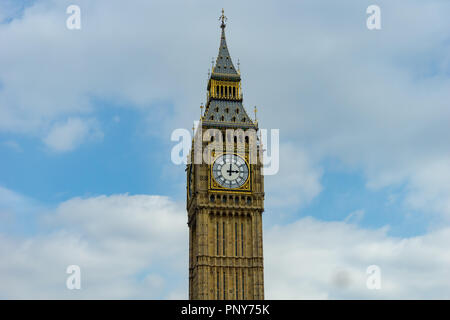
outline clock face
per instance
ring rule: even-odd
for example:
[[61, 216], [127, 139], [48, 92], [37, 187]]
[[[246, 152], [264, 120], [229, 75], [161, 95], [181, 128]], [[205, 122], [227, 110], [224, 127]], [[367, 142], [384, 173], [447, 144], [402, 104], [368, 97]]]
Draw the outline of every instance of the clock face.
[[213, 176], [217, 183], [223, 187], [232, 189], [241, 187], [247, 180], [249, 175], [249, 169], [247, 164], [242, 157], [233, 154], [225, 154], [218, 157], [214, 162], [212, 169]]

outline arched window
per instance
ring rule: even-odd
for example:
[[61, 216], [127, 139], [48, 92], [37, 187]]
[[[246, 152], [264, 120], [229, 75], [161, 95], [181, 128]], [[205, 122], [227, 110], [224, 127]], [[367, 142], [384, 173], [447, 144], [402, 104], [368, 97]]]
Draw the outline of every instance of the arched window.
[[221, 116], [221, 121], [224, 121], [224, 116]]
[[238, 295], [239, 291], [238, 289], [239, 287], [238, 272], [236, 272], [235, 280], [236, 284], [235, 286], [236, 288], [235, 294], [236, 298], [237, 301], [239, 298], [239, 293]]
[[225, 243], [226, 245], [225, 234], [226, 236], [225, 222], [223, 222], [222, 227], [223, 227], [222, 232], [222, 246], [223, 248], [222, 255], [226, 255], [226, 250]]
[[217, 271], [217, 300], [221, 299], [220, 298], [219, 283], [219, 271]]
[[219, 255], [219, 222], [216, 222], [216, 254]]
[[236, 95], [236, 89], [237, 88], [233, 87], [233, 97], [237, 96]]
[[238, 226], [236, 222], [235, 225], [235, 256], [238, 256]]
[[214, 116], [212, 114], [209, 119], [212, 120], [214, 120]]
[[223, 272], [223, 298], [224, 300], [228, 299], [226, 297], [226, 274], [227, 273]]
[[236, 121], [236, 117], [232, 117], [232, 122], [235, 122]]
[[244, 270], [242, 270], [242, 300], [246, 299], [245, 298], [245, 281]]
[[244, 256], [244, 227], [242, 222], [241, 225], [241, 256]]
[[239, 108], [237, 108], [236, 111], [237, 114], [239, 114]]

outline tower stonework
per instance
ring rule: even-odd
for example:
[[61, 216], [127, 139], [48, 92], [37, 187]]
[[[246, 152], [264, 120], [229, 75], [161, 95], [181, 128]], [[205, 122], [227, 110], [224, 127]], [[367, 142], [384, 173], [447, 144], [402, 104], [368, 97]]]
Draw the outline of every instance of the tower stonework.
[[240, 300], [259, 300], [264, 298], [262, 214], [264, 209], [264, 185], [261, 160], [259, 156], [261, 145], [257, 134], [258, 126], [256, 119], [251, 119], [243, 106], [240, 71], [235, 68], [230, 56], [225, 37], [225, 17], [222, 12], [221, 35], [219, 52], [208, 81], [207, 90], [207, 98], [201, 118], [194, 137], [187, 167], [187, 202], [189, 237], [189, 299]]

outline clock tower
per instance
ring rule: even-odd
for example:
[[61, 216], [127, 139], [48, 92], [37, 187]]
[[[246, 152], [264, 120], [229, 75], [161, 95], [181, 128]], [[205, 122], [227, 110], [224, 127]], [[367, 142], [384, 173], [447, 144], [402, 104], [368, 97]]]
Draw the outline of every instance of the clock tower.
[[218, 55], [208, 80], [206, 101], [199, 124], [195, 132], [187, 167], [187, 202], [189, 237], [189, 299], [241, 300], [264, 300], [262, 212], [264, 211], [264, 186], [260, 153], [262, 147], [257, 134], [258, 126], [255, 107], [255, 119], [250, 118], [243, 106], [240, 70], [235, 68], [229, 53], [225, 36], [225, 17], [222, 9], [221, 22], [221, 37]]

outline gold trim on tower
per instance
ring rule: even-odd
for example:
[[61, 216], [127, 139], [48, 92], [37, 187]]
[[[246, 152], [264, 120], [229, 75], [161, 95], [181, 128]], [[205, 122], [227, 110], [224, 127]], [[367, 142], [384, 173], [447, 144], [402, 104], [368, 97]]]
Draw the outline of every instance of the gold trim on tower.
[[[209, 183], [208, 187], [210, 192], [217, 192], [240, 193], [247, 193], [252, 191], [251, 186], [251, 176], [252, 172], [251, 167], [248, 160], [248, 153], [236, 153], [224, 152], [216, 153], [212, 150], [210, 158], [211, 160], [210, 165], [209, 176]], [[213, 176], [213, 165], [216, 160], [223, 155], [235, 155], [243, 159], [247, 166], [249, 171], [248, 176], [245, 183], [241, 187], [237, 188], [226, 188], [222, 186], [217, 182], [215, 180]]]

